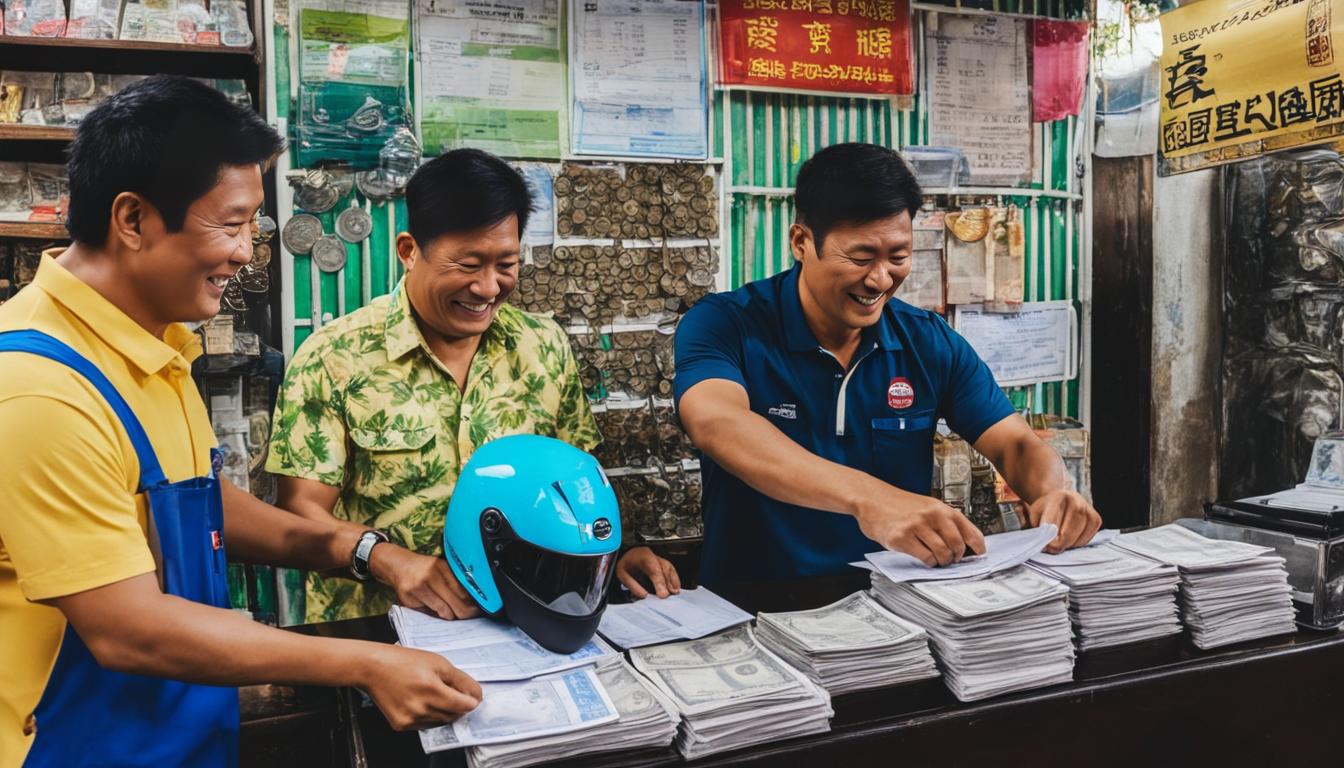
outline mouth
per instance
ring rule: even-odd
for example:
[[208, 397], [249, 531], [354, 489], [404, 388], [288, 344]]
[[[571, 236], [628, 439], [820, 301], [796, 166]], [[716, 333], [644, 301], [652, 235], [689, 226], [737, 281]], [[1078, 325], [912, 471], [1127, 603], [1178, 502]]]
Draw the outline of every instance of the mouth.
[[210, 292], [219, 296], [222, 296], [229, 282], [233, 278], [233, 274], [227, 275], [213, 275], [208, 277], [206, 281], [210, 288]]
[[452, 305], [462, 313], [467, 315], [475, 319], [479, 319], [487, 317], [498, 302], [492, 301], [475, 303], [453, 300]]
[[862, 307], [869, 308], [877, 306], [886, 294], [869, 297], [851, 293], [847, 295]]

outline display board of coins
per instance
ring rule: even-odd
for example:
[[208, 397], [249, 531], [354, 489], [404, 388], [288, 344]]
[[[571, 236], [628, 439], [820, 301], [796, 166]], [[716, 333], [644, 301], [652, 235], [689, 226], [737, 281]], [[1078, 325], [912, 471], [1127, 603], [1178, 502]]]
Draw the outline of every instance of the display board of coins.
[[703, 522], [700, 514], [701, 480], [698, 469], [688, 470], [678, 466], [672, 466], [628, 473], [615, 472], [609, 473], [621, 508], [625, 543], [630, 544], [681, 538], [699, 537], [703, 535]]
[[528, 311], [552, 315], [563, 324], [604, 325], [622, 318], [635, 319], [661, 318], [681, 313], [714, 289], [719, 263], [717, 253], [709, 247], [632, 248], [614, 245], [562, 245], [549, 249], [535, 249], [532, 261], [521, 268], [517, 287], [510, 301]]
[[714, 179], [701, 164], [631, 164], [623, 167], [585, 165], [566, 163], [554, 183], [557, 234], [561, 237], [617, 239], [712, 238], [719, 234], [718, 203]]

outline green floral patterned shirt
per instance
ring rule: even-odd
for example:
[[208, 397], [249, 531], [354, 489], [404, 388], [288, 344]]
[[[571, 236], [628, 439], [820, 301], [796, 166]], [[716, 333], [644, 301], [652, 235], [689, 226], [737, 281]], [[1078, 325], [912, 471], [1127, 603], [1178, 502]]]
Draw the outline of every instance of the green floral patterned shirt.
[[[602, 439], [581, 384], [577, 365], [565, 332], [552, 321], [503, 304], [472, 361], [465, 393], [429, 350], [411, 314], [404, 289], [398, 289], [320, 329], [302, 344], [289, 366], [277, 402], [267, 468], [277, 474], [315, 480], [342, 489], [333, 515], [387, 531], [393, 541], [422, 554], [441, 555], [444, 512], [461, 468], [478, 446], [504, 435], [528, 433], [555, 437], [588, 451]], [[387, 586], [308, 574], [306, 621], [331, 621], [387, 612], [396, 596]]]

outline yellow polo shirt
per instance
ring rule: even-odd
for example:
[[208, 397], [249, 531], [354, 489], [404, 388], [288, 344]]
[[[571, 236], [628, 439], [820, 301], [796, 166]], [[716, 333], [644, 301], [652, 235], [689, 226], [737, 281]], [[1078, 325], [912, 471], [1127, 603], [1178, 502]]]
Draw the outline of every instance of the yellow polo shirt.
[[[136, 494], [140, 465], [126, 434], [110, 407], [86, 379], [60, 363], [22, 353], [0, 353], [0, 542], [0, 767], [21, 765], [33, 741], [31, 713], [36, 708], [54, 664], [66, 623], [60, 611], [36, 601], [77, 593], [156, 570], [146, 535], [146, 502]], [[51, 257], [45, 254], [33, 283], [0, 307], [0, 331], [35, 329], [56, 337], [87, 358], [107, 376], [140, 420], [170, 482], [207, 474], [215, 439], [203, 401], [190, 375], [190, 362], [201, 353], [198, 337], [184, 326], [170, 325], [163, 339], [156, 338]]]

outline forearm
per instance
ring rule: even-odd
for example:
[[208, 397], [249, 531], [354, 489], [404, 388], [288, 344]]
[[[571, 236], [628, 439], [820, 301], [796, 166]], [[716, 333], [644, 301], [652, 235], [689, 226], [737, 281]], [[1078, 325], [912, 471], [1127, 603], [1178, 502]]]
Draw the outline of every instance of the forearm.
[[1009, 486], [1026, 504], [1031, 504], [1049, 492], [1070, 489], [1070, 482], [1065, 465], [1056, 452], [1045, 443], [1031, 435], [1015, 441], [1005, 450], [1000, 470]]
[[325, 511], [325, 520], [309, 515], [292, 514], [267, 504], [225, 482], [223, 487], [225, 539], [229, 560], [319, 571], [348, 567], [354, 546], [365, 527], [337, 520]]
[[746, 409], [724, 409], [712, 417], [701, 420], [692, 436], [695, 444], [716, 462], [758, 492], [784, 503], [843, 514], [855, 515], [862, 499], [873, 494], [875, 484], [882, 484], [878, 479], [868, 474], [822, 458], [808, 451], [756, 413]]

